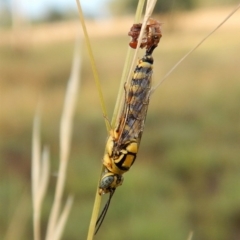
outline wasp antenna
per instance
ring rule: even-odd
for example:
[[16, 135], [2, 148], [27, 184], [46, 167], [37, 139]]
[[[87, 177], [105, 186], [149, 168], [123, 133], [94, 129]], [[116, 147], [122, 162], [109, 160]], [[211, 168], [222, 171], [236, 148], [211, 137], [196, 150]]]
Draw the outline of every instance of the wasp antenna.
[[115, 189], [113, 189], [110, 191], [109, 198], [102, 211], [96, 223], [95, 231], [94, 235], [96, 235], [102, 224], [108, 210], [112, 197], [115, 191]]

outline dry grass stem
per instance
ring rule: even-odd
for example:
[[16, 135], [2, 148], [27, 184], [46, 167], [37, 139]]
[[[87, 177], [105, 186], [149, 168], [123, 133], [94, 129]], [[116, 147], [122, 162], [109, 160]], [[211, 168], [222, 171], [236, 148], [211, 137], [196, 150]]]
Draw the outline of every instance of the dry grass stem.
[[50, 170], [49, 161], [49, 151], [47, 147], [44, 147], [43, 152], [41, 158], [40, 166], [39, 171], [39, 176], [37, 190], [35, 193], [35, 200], [34, 204], [35, 208], [33, 212], [35, 213], [35, 227], [36, 232], [34, 231], [36, 234], [36, 239], [41, 239], [41, 228], [40, 224], [41, 220], [41, 213], [43, 200], [45, 196], [49, 180], [49, 168]]
[[[77, 5], [79, 14], [80, 22], [81, 22], [84, 35], [86, 42], [89, 57], [94, 77], [95, 83], [99, 96], [100, 103], [102, 110], [103, 115], [105, 118], [105, 122], [106, 128], [108, 132], [110, 131], [111, 127], [107, 118], [107, 112], [102, 92], [99, 78], [94, 58], [91, 46], [90, 41], [85, 23], [84, 16], [82, 10], [81, 5], [79, 0], [76, 0]], [[93, 210], [90, 222], [89, 230], [87, 239], [92, 239], [94, 234], [95, 226], [95, 225], [100, 207], [101, 201], [101, 197], [96, 193]], [[101, 170], [101, 174], [104, 168], [102, 166]]]
[[42, 158], [41, 155], [40, 150], [41, 146], [40, 141], [40, 119], [39, 114], [36, 114], [34, 119], [33, 132], [32, 156], [32, 189], [33, 211], [33, 225], [34, 239], [36, 240], [40, 240], [41, 238], [41, 232], [40, 223], [42, 204], [47, 187], [49, 179], [49, 153], [47, 148], [45, 147], [43, 151]]
[[63, 111], [61, 119], [60, 134], [60, 163], [57, 183], [52, 210], [50, 215], [46, 240], [52, 240], [56, 233], [58, 225], [59, 218], [60, 214], [60, 210], [65, 182], [66, 178], [66, 172], [68, 163], [72, 129], [72, 125], [74, 110], [76, 102], [79, 85], [79, 76], [81, 61], [79, 54], [79, 40], [76, 45], [73, 63], [72, 69], [70, 77], [67, 88], [64, 105]]
[[54, 235], [51, 240], [59, 240], [61, 238], [64, 228], [65, 225], [69, 215], [73, 202], [73, 196], [69, 196], [66, 202], [62, 212], [58, 220], [54, 234]]
[[[87, 238], [87, 240], [92, 240], [94, 236], [96, 223], [98, 218], [100, 208], [101, 204], [101, 197], [98, 193], [98, 186], [97, 184], [97, 188], [96, 192], [95, 197], [93, 208], [93, 209], [90, 222], [89, 227]], [[101, 177], [102, 173], [102, 172], [104, 168], [105, 167], [102, 167], [100, 175], [98, 182], [98, 184]]]
[[[140, 43], [142, 41], [139, 41], [137, 48], [135, 51], [135, 58], [132, 58], [132, 55], [130, 50], [128, 51], [122, 76], [121, 80], [117, 99], [111, 123], [111, 126], [115, 126], [116, 120], [122, 105], [121, 102], [122, 102], [124, 89], [123, 87], [124, 83], [126, 80], [128, 75], [130, 80], [130, 78], [134, 67], [136, 62], [137, 54], [137, 50], [139, 49]], [[101, 198], [98, 193], [98, 188], [97, 188], [93, 210], [90, 222], [87, 240], [89, 240], [93, 239], [95, 228], [96, 223], [99, 211], [100, 210]], [[143, 35], [144, 29], [148, 20], [152, 13], [154, 7], [156, 3], [156, 0], [149, 0], [147, 5], [145, 17], [144, 16], [145, 21], [144, 25], [141, 31], [139, 40], [140, 39], [141, 39]], [[140, 0], [138, 5], [137, 10], [135, 17], [135, 22], [140, 22], [140, 21], [145, 0]], [[104, 167], [102, 167], [101, 174], [104, 169]], [[128, 68], [131, 64], [132, 68]]]
[[50, 172], [49, 149], [46, 145], [43, 150], [41, 160], [40, 175], [41, 177], [39, 183], [39, 193], [38, 191], [39, 197], [39, 201], [41, 205], [46, 193], [47, 187], [49, 180]]
[[[124, 91], [123, 86], [129, 74], [131, 62], [133, 61], [133, 57], [134, 51], [132, 48], [128, 47], [127, 49], [127, 53], [125, 61], [124, 60], [124, 65], [120, 83], [119, 86], [118, 96], [117, 97], [113, 114], [111, 122], [111, 126], [115, 126], [118, 116], [123, 104], [122, 105], [124, 95]], [[143, 9], [145, 2], [145, 0], [139, 0], [137, 8], [135, 15], [134, 23], [138, 23], [141, 22], [142, 15]]]
[[103, 115], [105, 118], [105, 122], [107, 130], [108, 132], [111, 128], [107, 119], [107, 112], [105, 103], [101, 88], [101, 86], [97, 70], [95, 62], [94, 57], [91, 46], [90, 41], [85, 23], [84, 16], [82, 10], [81, 5], [79, 0], [76, 0], [77, 5], [79, 14], [80, 22], [81, 22], [84, 35], [86, 42], [89, 58], [90, 60], [93, 73], [95, 82], [99, 96], [100, 104], [102, 109]]
[[32, 175], [31, 174], [32, 179], [31, 181], [32, 183], [32, 194], [33, 204], [35, 201], [36, 194], [38, 187], [39, 176], [40, 166], [40, 143], [40, 121], [39, 114], [36, 114], [34, 118], [33, 129], [33, 133], [32, 152], [32, 171], [31, 169]]
[[188, 239], [186, 240], [192, 240], [193, 235], [193, 231], [192, 230], [189, 234]]
[[[142, 39], [147, 23], [149, 19], [152, 14], [153, 11], [156, 4], [156, 0], [148, 0], [145, 13], [143, 20], [142, 27], [139, 35], [139, 39]], [[133, 59], [132, 60], [131, 67], [130, 67], [127, 79], [127, 83], [129, 83], [131, 79], [134, 68], [136, 64], [138, 52], [140, 47], [141, 41], [138, 41], [137, 47], [134, 53]]]
[[180, 64], [193, 52], [206, 40], [216, 31], [234, 14], [240, 7], [240, 3], [236, 8], [232, 10], [222, 22], [215, 28], [206, 36], [192, 49], [187, 53], [171, 68], [156, 85], [156, 86], [152, 88], [151, 93], [152, 95], [155, 91], [163, 82]]
[[[111, 125], [115, 127], [116, 119], [118, 119], [120, 113], [124, 95], [124, 90], [123, 86], [125, 82], [129, 83], [131, 79], [134, 68], [136, 64], [138, 52], [140, 47], [141, 41], [138, 41], [137, 47], [133, 50], [129, 46], [126, 59], [120, 84], [119, 91], [116, 103], [112, 120]], [[145, 14], [143, 20], [142, 27], [139, 35], [139, 39], [142, 39], [148, 20], [151, 16], [153, 11], [156, 4], [156, 0], [148, 0], [147, 2]], [[141, 22], [141, 18], [144, 4], [146, 0], [139, 0], [137, 10], [135, 16], [135, 21], [133, 22], [137, 23]]]

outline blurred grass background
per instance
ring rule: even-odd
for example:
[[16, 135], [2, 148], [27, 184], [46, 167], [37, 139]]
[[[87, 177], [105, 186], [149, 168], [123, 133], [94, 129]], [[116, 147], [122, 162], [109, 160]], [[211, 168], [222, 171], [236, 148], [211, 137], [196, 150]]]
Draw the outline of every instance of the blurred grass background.
[[[194, 231], [193, 239], [210, 240], [240, 239], [240, 146], [240, 113], [239, 109], [240, 95], [239, 68], [240, 58], [239, 13], [237, 13], [182, 64], [177, 69], [152, 96], [143, 137], [137, 160], [129, 173], [125, 174], [125, 182], [116, 192], [104, 223], [95, 239], [186, 239], [190, 230]], [[67, 81], [70, 71], [75, 39], [51, 40], [51, 34], [46, 34], [49, 41], [31, 42], [31, 38], [19, 45], [3, 42], [0, 46], [0, 87], [1, 91], [0, 130], [1, 134], [0, 143], [1, 152], [0, 171], [0, 238], [3, 238], [19, 206], [21, 206], [20, 222], [13, 229], [19, 234], [17, 239], [32, 239], [31, 201], [30, 194], [31, 141], [33, 116], [39, 99], [42, 103], [42, 142], [50, 145], [52, 175], [47, 197], [44, 202], [42, 221], [44, 234], [53, 198], [59, 154], [59, 124]], [[88, 58], [83, 43], [82, 56], [82, 81], [74, 125], [71, 155], [65, 193], [75, 195], [75, 201], [62, 239], [85, 239], [89, 222], [107, 134]], [[163, 37], [154, 54], [154, 82], [158, 81], [173, 65], [179, 59], [227, 15], [231, 8], [199, 10], [157, 18], [163, 22]], [[110, 117], [114, 106], [128, 43], [127, 32], [132, 23], [127, 20], [119, 19], [106, 35], [95, 34], [102, 28], [100, 24], [93, 23], [96, 31], [89, 29], [103, 91]], [[61, 25], [54, 24], [54, 28], [65, 35]], [[36, 26], [37, 31], [43, 30], [50, 25]], [[123, 29], [119, 27], [123, 21], [128, 22]], [[69, 30], [74, 23], [69, 22], [66, 25]], [[4, 35], [10, 34], [7, 30]]]

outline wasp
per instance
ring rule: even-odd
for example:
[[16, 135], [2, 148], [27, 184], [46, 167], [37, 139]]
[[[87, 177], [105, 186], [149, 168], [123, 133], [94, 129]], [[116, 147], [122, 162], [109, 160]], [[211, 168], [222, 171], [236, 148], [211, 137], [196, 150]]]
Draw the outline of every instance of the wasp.
[[[129, 170], [133, 164], [136, 158], [140, 143], [144, 128], [149, 102], [152, 79], [153, 67], [153, 61], [152, 53], [157, 46], [161, 36], [160, 25], [157, 21], [151, 19], [159, 26], [158, 31], [156, 25], [148, 25], [146, 32], [147, 40], [143, 39], [143, 45], [146, 46], [146, 52], [144, 56], [138, 63], [134, 70], [132, 78], [129, 85], [125, 83], [124, 87], [125, 93], [125, 97], [124, 102], [116, 128], [112, 130], [106, 144], [106, 152], [103, 159], [103, 165], [105, 166], [105, 170], [102, 176], [99, 186], [99, 195], [109, 193], [109, 198], [97, 221], [95, 233], [96, 234], [102, 223], [107, 212], [111, 200], [116, 188], [123, 184], [123, 174]], [[133, 33], [134, 41], [138, 41], [138, 38], [141, 28]], [[158, 42], [155, 37], [156, 32], [158, 32]], [[131, 32], [134, 27], [135, 29], [135, 23], [131, 29]]]

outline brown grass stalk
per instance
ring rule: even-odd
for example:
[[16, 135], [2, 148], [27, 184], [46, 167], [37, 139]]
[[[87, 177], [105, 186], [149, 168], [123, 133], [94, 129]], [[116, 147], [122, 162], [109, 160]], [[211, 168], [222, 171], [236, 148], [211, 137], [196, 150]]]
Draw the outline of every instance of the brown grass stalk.
[[34, 119], [33, 132], [32, 155], [32, 189], [33, 211], [33, 226], [34, 240], [40, 240], [41, 238], [41, 232], [40, 223], [42, 204], [46, 191], [49, 179], [49, 152], [47, 147], [44, 148], [42, 155], [41, 156], [40, 131], [40, 119], [39, 114], [36, 114]]
[[[60, 163], [57, 184], [52, 208], [49, 220], [46, 239], [51, 240], [60, 239], [60, 235], [64, 226], [63, 226], [69, 213], [71, 205], [72, 199], [70, 198], [67, 202], [65, 206], [65, 210], [61, 216], [60, 211], [62, 200], [63, 192], [65, 184], [67, 166], [68, 166], [70, 146], [71, 143], [72, 127], [73, 118], [79, 84], [79, 76], [81, 61], [79, 54], [79, 41], [77, 41], [75, 51], [72, 69], [67, 88], [66, 93], [61, 121], [60, 132]], [[62, 229], [59, 231], [60, 226]], [[61, 219], [65, 217], [65, 220]]]

